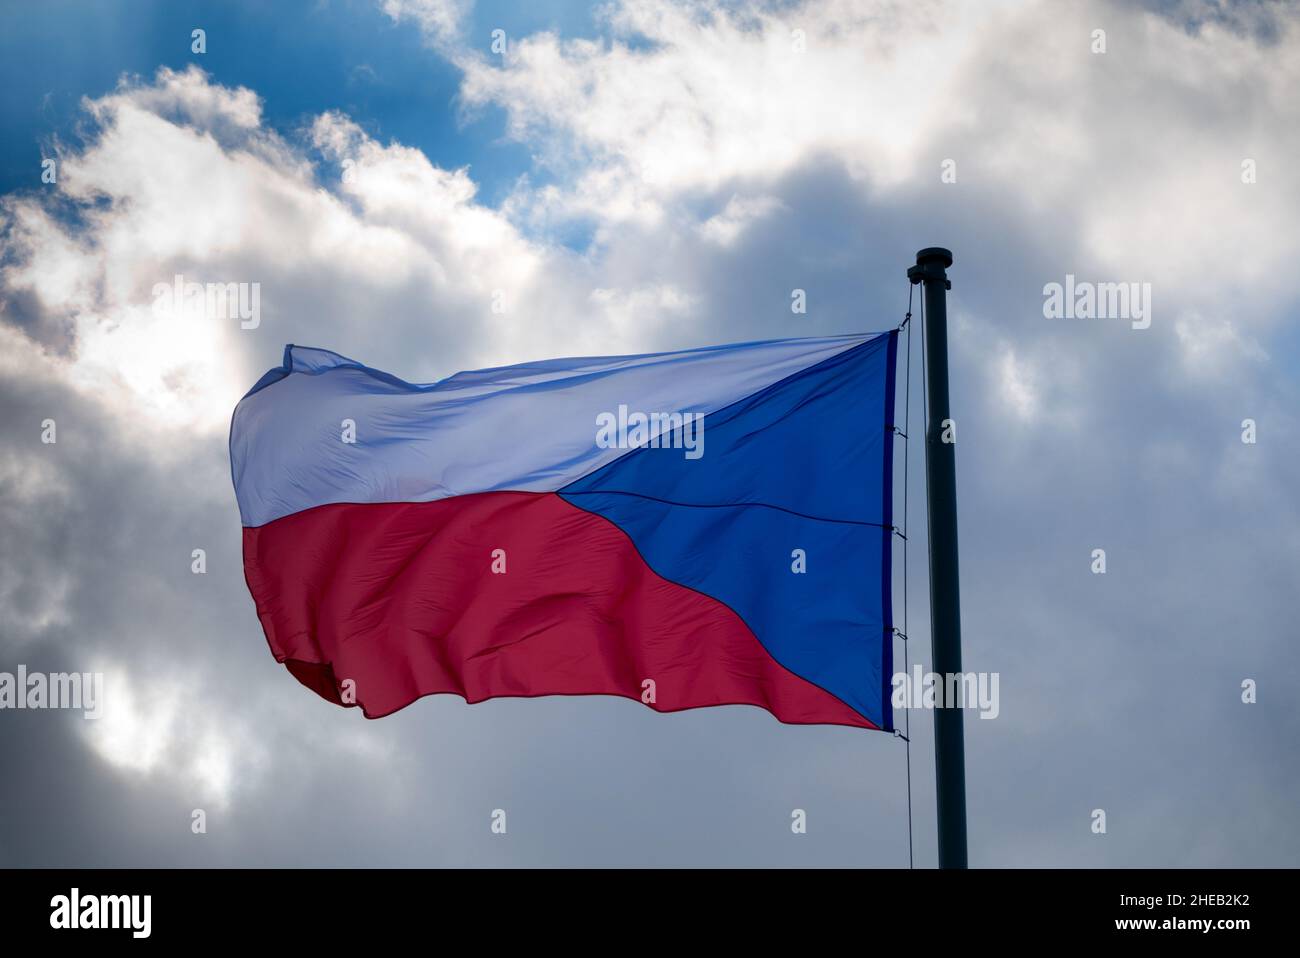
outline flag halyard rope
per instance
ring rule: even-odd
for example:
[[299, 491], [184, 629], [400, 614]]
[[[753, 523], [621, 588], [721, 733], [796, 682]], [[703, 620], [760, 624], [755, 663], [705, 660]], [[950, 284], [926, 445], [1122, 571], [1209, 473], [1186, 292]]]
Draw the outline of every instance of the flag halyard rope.
[[[895, 530], [902, 540], [903, 562], [903, 628], [892, 630], [903, 639], [904, 675], [910, 672], [908, 632], [908, 561], [909, 481], [910, 388], [911, 358], [911, 327], [914, 285], [909, 281], [908, 310], [898, 330], [906, 330], [904, 425], [902, 431], [893, 426], [893, 433], [902, 438], [904, 445], [904, 485], [903, 524], [901, 530]], [[905, 744], [908, 824], [908, 840], [909, 868], [914, 868], [912, 779], [910, 752], [910, 710], [904, 708], [904, 730], [900, 736]]]

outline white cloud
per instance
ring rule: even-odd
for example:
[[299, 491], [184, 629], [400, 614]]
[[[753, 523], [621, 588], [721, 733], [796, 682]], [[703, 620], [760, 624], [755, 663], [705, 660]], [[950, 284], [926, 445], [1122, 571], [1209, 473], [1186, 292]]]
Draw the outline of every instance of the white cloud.
[[591, 291], [587, 301], [621, 327], [630, 328], [644, 327], [661, 320], [665, 316], [688, 314], [695, 302], [693, 296], [668, 284], [653, 284], [631, 289], [598, 288]]
[[1189, 311], [1177, 319], [1174, 326], [1185, 368], [1194, 375], [1211, 378], [1222, 377], [1226, 372], [1238, 369], [1243, 362], [1260, 363], [1268, 360], [1268, 354], [1255, 338], [1241, 333], [1236, 324], [1224, 318], [1209, 318], [1196, 311]]
[[[414, 378], [438, 378], [465, 367], [534, 358], [557, 349], [603, 353], [633, 346], [625, 303], [609, 315], [591, 312], [591, 268], [580, 256], [530, 240], [505, 215], [480, 204], [467, 170], [441, 170], [416, 149], [373, 141], [349, 118], [332, 112], [314, 119], [308, 139], [338, 169], [313, 166], [305, 151], [260, 124], [256, 97], [249, 90], [223, 88], [193, 67], [181, 74], [161, 69], [155, 84], [125, 84], [109, 96], [86, 103], [100, 127], [84, 149], [63, 151], [58, 196], [81, 206], [81, 225], [57, 216], [41, 194], [9, 195], [0, 208], [8, 225], [0, 283], [0, 307], [18, 327], [17, 302], [70, 331], [68, 358], [48, 368], [125, 416], [165, 426], [224, 432], [233, 403], [266, 367], [278, 363], [283, 342], [319, 343]], [[154, 307], [154, 288], [180, 275], [190, 282], [259, 284], [262, 315], [257, 329], [240, 329], [240, 322]], [[441, 347], [413, 355], [407, 343], [435, 340]], [[574, 316], [610, 321], [605, 325], [574, 322]]]
[[733, 195], [722, 211], [702, 222], [698, 228], [701, 235], [712, 242], [724, 246], [729, 246], [754, 222], [783, 207], [779, 198], [768, 196], [744, 197]]
[[165, 67], [160, 69], [153, 85], [123, 84], [121, 94], [85, 101], [85, 106], [100, 119], [111, 119], [111, 115], [124, 106], [131, 105], [162, 115], [176, 115], [192, 125], [211, 130], [250, 131], [261, 125], [261, 104], [257, 94], [246, 88], [228, 88], [210, 84], [202, 72], [192, 67], [182, 71], [175, 71]]
[[380, 8], [395, 22], [409, 21], [416, 24], [427, 42], [436, 47], [455, 39], [461, 30], [464, 20], [473, 5], [473, 0], [380, 0]]
[[[572, 202], [592, 210], [637, 208], [618, 194], [632, 191], [640, 202], [653, 203], [684, 189], [716, 189], [736, 177], [778, 177], [819, 151], [837, 154], [856, 172], [895, 182], [910, 176], [919, 141], [946, 112], [944, 106], [958, 66], [981, 35], [970, 28], [978, 19], [968, 5], [949, 9], [950, 29], [933, 29], [938, 18], [918, 14], [913, 4], [887, 3], [870, 7], [838, 0], [775, 9], [750, 4], [737, 9], [637, 0], [608, 8], [611, 41], [563, 40], [549, 32], [519, 40], [499, 68], [485, 58], [465, 57], [463, 95], [469, 104], [493, 102], [507, 108], [511, 131], [520, 138], [554, 133], [581, 162]], [[803, 31], [805, 47], [800, 49], [796, 31]]]
[[[1269, 120], [1295, 114], [1293, 91], [1300, 86], [1300, 57], [1285, 54], [1300, 42], [1296, 16], [1281, 20], [1275, 47], [1231, 18], [1212, 19], [1195, 30], [1137, 7], [1107, 6], [1108, 53], [1092, 54], [1089, 43], [1100, 13], [1090, 5], [1029, 0], [982, 5], [949, 0], [865, 5], [844, 0], [814, 0], [794, 5], [689, 5], [663, 0], [624, 0], [607, 8], [608, 40], [566, 40], [547, 32], [518, 40], [502, 63], [462, 51], [463, 97], [470, 104], [495, 103], [506, 109], [512, 135], [533, 145], [564, 178], [564, 186], [535, 198], [554, 213], [653, 227], [681, 197], [727, 189], [734, 183], [769, 184], [817, 156], [834, 156], [870, 195], [939, 190], [956, 207], [994, 194], [1040, 220], [1065, 222], [1082, 240], [1071, 272], [1104, 271], [1126, 281], [1153, 281], [1163, 303], [1170, 288], [1218, 301], [1227, 280], [1278, 291], [1300, 248], [1290, 211], [1300, 207], [1300, 184], [1283, 173], [1300, 148], [1300, 124]], [[1241, 183], [1241, 161], [1257, 159], [1261, 177], [1255, 186]], [[949, 158], [957, 163], [957, 184], [939, 183], [940, 163]], [[1252, 250], [1250, 256], [1224, 257], [1224, 247]], [[797, 29], [807, 38], [801, 53], [792, 38]], [[1206, 11], [1193, 5], [1184, 15], [1204, 19]]]
[[1019, 419], [1026, 422], [1034, 420], [1039, 412], [1039, 398], [1035, 385], [1036, 374], [1030, 365], [1018, 356], [1014, 348], [1007, 346], [1002, 353], [999, 363], [999, 381], [1002, 399]]
[[243, 786], [253, 784], [253, 771], [265, 758], [259, 741], [242, 722], [201, 707], [194, 697], [194, 683], [154, 676], [144, 679], [134, 678], [128, 669], [101, 665], [94, 670], [104, 675], [102, 713], [99, 718], [82, 722], [80, 728], [92, 750], [112, 767], [139, 776], [164, 776], [191, 793], [197, 803], [226, 809], [233, 798], [238, 764]]

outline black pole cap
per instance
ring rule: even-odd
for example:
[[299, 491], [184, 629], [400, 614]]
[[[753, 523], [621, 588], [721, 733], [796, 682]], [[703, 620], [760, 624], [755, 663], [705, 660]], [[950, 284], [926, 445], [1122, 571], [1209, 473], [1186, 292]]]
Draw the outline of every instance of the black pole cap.
[[907, 270], [908, 279], [914, 284], [929, 280], [937, 280], [944, 281], [947, 288], [952, 288], [948, 282], [945, 270], [953, 264], [953, 257], [950, 250], [940, 247], [930, 247], [920, 250], [916, 255], [916, 265]]

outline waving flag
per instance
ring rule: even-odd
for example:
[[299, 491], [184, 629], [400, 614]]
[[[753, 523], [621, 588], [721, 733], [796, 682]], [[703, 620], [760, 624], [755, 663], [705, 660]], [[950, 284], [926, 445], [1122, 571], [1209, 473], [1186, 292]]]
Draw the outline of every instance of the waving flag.
[[456, 693], [472, 703], [499, 696], [606, 694], [630, 697], [664, 712], [722, 704], [755, 704], [787, 723], [827, 723], [890, 730], [892, 434], [896, 333], [892, 333], [778, 340], [644, 355], [555, 360], [461, 373], [430, 385], [411, 384], [328, 351], [288, 345], [282, 367], [269, 371], [239, 403], [232, 418], [229, 454], [242, 521], [245, 576], [272, 653], [303, 683], [328, 699], [382, 717], [429, 693]]

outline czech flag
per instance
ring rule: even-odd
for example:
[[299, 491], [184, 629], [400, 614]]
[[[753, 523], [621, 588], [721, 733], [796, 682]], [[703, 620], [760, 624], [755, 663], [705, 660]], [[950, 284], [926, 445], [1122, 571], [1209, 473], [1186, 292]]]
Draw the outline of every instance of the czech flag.
[[420, 386], [325, 350], [288, 345], [281, 366], [265, 374], [234, 410], [230, 439], [231, 470], [242, 519], [245, 576], [271, 651], [300, 682], [335, 703], [360, 706], [367, 717], [384, 716], [428, 694], [455, 693], [472, 703], [495, 697], [604, 694], [628, 697], [663, 712], [726, 704], [755, 704], [786, 723], [824, 723], [891, 730], [891, 642], [892, 451], [897, 333], [885, 333], [767, 341], [642, 355], [551, 360], [461, 373]]

